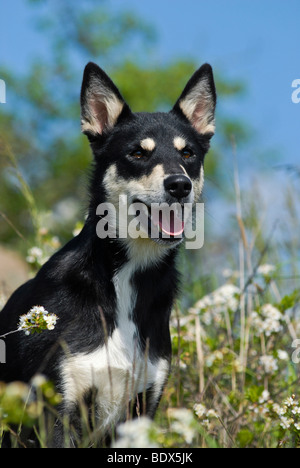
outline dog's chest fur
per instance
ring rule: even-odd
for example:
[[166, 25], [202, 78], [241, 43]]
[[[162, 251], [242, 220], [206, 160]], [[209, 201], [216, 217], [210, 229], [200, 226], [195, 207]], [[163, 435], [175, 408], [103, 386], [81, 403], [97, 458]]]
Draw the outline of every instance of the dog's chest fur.
[[154, 405], [159, 399], [169, 371], [169, 361], [165, 359], [149, 360], [147, 348], [142, 352], [138, 328], [134, 322], [132, 316], [137, 297], [137, 292], [132, 280], [135, 270], [133, 262], [129, 262], [114, 276], [113, 281], [116, 293], [117, 302], [116, 327], [111, 336], [107, 338], [104, 346], [100, 346], [94, 351], [88, 354], [81, 353], [67, 357], [64, 361], [61, 368], [65, 401], [67, 406], [79, 403], [89, 391], [94, 390], [96, 394], [96, 405], [97, 417], [101, 424], [100, 430], [105, 431], [120, 420], [120, 415], [126, 416], [128, 405], [139, 393], [143, 393], [152, 388], [152, 400]]

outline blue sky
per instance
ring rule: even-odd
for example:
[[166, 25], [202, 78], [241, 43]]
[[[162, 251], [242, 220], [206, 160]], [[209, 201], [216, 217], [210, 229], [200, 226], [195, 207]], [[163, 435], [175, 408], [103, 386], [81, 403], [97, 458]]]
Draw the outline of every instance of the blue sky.
[[[207, 60], [225, 76], [246, 82], [247, 88], [247, 97], [234, 102], [219, 104], [237, 117], [249, 122], [257, 133], [255, 144], [263, 150], [281, 154], [280, 163], [299, 163], [300, 130], [300, 104], [293, 104], [291, 98], [293, 80], [300, 78], [300, 0], [210, 0], [113, 0], [105, 2], [114, 10], [128, 9], [133, 11], [156, 28], [158, 39], [151, 58], [161, 63], [180, 57], [190, 57], [200, 64]], [[32, 58], [47, 53], [47, 38], [41, 36], [35, 30], [33, 25], [31, 11], [25, 0], [0, 0], [0, 64], [21, 72], [30, 64]], [[250, 161], [252, 155], [248, 153], [245, 157]]]

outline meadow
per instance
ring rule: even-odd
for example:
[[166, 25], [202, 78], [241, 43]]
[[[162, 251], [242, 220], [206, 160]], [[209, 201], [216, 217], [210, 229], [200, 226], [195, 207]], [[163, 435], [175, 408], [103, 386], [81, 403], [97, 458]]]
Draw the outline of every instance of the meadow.
[[[234, 187], [233, 218], [223, 243], [210, 236], [197, 254], [182, 250], [180, 264], [183, 280], [182, 292], [173, 310], [171, 325], [173, 352], [172, 372], [157, 414], [153, 422], [142, 416], [135, 420], [130, 419], [117, 429], [117, 435], [111, 447], [210, 448], [253, 448], [298, 447], [300, 443], [300, 394], [299, 390], [300, 368], [300, 322], [299, 307], [300, 299], [297, 224], [296, 216], [299, 199], [297, 180], [290, 185], [285, 197], [284, 225], [277, 227], [277, 233], [284, 229], [284, 238], [264, 226], [264, 216], [259, 211], [260, 202], [254, 202], [246, 191], [241, 190], [238, 169], [233, 174]], [[31, 387], [19, 382], [8, 384], [0, 383], [0, 435], [9, 430], [13, 446], [25, 446], [20, 436], [23, 428], [34, 428], [42, 447], [46, 445], [46, 430], [56, 417], [56, 408], [61, 398], [51, 383], [42, 376], [36, 376]], [[41, 225], [33, 194], [19, 174], [23, 195], [27, 201], [29, 211], [37, 230], [34, 244], [26, 250], [25, 257], [33, 275], [61, 245], [60, 238]], [[97, 431], [90, 428], [86, 408], [82, 407], [82, 423], [84, 436], [81, 447], [97, 447]], [[38, 315], [33, 330], [49, 334], [55, 322], [39, 320], [44, 314]], [[51, 411], [53, 420], [44, 418], [44, 407]], [[23, 317], [19, 333], [26, 331], [26, 321]], [[79, 222], [71, 235], [76, 235], [82, 227]], [[66, 431], [72, 433], [72, 429], [65, 420]], [[224, 243], [227, 235], [231, 240], [228, 246]], [[6, 302], [2, 292], [1, 305]], [[11, 162], [17, 167], [14, 157]]]

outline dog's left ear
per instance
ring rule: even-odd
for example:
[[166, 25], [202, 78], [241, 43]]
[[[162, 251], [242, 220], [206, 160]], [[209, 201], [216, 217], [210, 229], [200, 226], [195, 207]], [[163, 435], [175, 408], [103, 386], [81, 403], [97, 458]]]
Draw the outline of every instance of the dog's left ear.
[[122, 114], [130, 114], [131, 112], [128, 106], [121, 95], [118, 89], [104, 71], [95, 64], [91, 62], [85, 67], [81, 92], [81, 124], [82, 130], [89, 138], [101, 135], [113, 128]]
[[199, 133], [209, 138], [212, 137], [215, 131], [215, 118], [216, 96], [216, 92], [213, 75], [212, 67], [208, 64], [204, 64], [192, 77], [187, 84], [184, 90], [175, 105], [172, 111], [181, 116], [183, 115]]

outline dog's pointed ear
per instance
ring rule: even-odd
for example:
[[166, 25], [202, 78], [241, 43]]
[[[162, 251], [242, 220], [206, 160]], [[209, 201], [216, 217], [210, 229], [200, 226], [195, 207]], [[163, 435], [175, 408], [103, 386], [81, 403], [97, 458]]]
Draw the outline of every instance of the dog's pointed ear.
[[216, 92], [212, 68], [209, 64], [205, 64], [197, 70], [187, 84], [184, 90], [175, 105], [172, 111], [186, 118], [199, 133], [208, 137], [212, 137], [215, 131], [215, 120]]
[[104, 71], [94, 63], [90, 62], [85, 68], [84, 73], [81, 92], [81, 127], [83, 133], [90, 137], [101, 135], [113, 128], [122, 114], [132, 113], [121, 95], [118, 89]]

